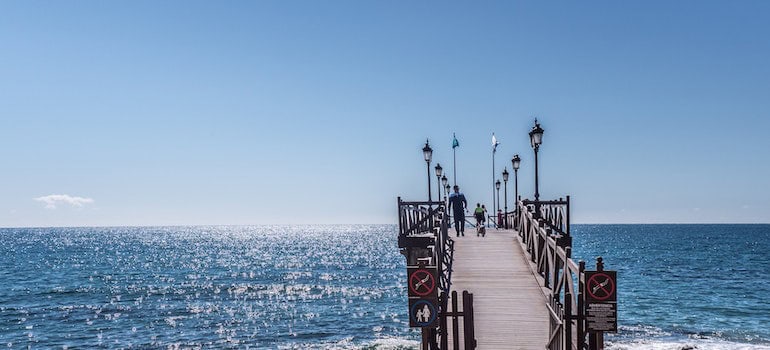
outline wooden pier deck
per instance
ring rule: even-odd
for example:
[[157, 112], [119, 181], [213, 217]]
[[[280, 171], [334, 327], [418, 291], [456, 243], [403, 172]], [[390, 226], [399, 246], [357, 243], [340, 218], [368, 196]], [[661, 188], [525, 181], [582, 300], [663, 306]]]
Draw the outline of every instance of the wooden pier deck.
[[549, 312], [546, 306], [546, 297], [535, 276], [514, 230], [498, 230], [488, 229], [486, 237], [477, 237], [473, 227], [467, 227], [465, 236], [455, 237], [453, 229], [449, 231], [455, 241], [455, 251], [451, 289], [459, 292], [466, 290], [474, 295], [474, 314], [477, 349], [545, 349], [548, 343], [549, 321]]

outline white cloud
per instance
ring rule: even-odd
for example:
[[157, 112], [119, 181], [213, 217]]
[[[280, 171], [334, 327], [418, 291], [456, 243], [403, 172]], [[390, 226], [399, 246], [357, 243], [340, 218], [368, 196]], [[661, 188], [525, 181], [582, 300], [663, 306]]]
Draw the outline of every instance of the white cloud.
[[91, 198], [75, 197], [64, 194], [54, 194], [50, 195], [36, 198], [33, 200], [39, 201], [45, 203], [45, 208], [50, 209], [55, 209], [57, 205], [62, 203], [71, 205], [75, 207], [81, 207], [85, 204], [89, 204], [95, 201]]

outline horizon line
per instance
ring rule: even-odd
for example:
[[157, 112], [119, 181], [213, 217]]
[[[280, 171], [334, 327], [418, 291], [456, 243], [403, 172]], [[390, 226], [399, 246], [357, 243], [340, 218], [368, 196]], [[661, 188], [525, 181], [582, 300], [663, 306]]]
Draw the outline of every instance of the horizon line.
[[[398, 223], [308, 223], [281, 224], [273, 223], [271, 224], [179, 224], [157, 225], [93, 225], [71, 226], [0, 226], [0, 229], [40, 229], [63, 228], [141, 228], [164, 227], [223, 227], [276, 226], [349, 226], [364, 226], [368, 225], [387, 226], [397, 226]], [[572, 225], [770, 225], [770, 222], [684, 222], [680, 223], [672, 222], [657, 222], [653, 223], [629, 222], [623, 223], [572, 223]]]

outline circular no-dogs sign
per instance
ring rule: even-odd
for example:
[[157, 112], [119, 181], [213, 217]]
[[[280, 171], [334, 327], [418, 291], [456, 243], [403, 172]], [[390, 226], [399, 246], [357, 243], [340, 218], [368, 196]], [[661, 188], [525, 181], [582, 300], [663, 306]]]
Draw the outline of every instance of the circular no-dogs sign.
[[616, 271], [585, 271], [585, 280], [586, 278], [585, 290], [586, 300], [590, 302], [617, 301], [616, 288]]
[[436, 290], [437, 283], [436, 278], [436, 273], [435, 269], [431, 270], [427, 269], [410, 269], [409, 272], [408, 282], [409, 286], [409, 292], [410, 296], [417, 296], [421, 297], [433, 294]]

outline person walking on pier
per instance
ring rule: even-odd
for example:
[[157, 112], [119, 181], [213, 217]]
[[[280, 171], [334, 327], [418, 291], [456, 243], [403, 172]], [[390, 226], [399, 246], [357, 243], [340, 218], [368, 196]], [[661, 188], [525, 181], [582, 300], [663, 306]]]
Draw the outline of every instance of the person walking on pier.
[[484, 209], [482, 208], [480, 203], [477, 203], [477, 206], [474, 211], [474, 216], [476, 220], [477, 227], [483, 223], [484, 217]]
[[474, 216], [476, 220], [476, 227], [477, 237], [480, 236], [485, 236], [485, 229], [483, 225], [484, 221], [485, 210], [481, 205], [480, 203], [477, 203], [477, 206], [474, 211]]
[[467, 201], [464, 195], [459, 192], [459, 186], [455, 184], [454, 189], [454, 193], [451, 194], [449, 198], [449, 206], [453, 213], [455, 225], [455, 229], [458, 237], [462, 234], [464, 237], [465, 216], [465, 212], [467, 211]]

